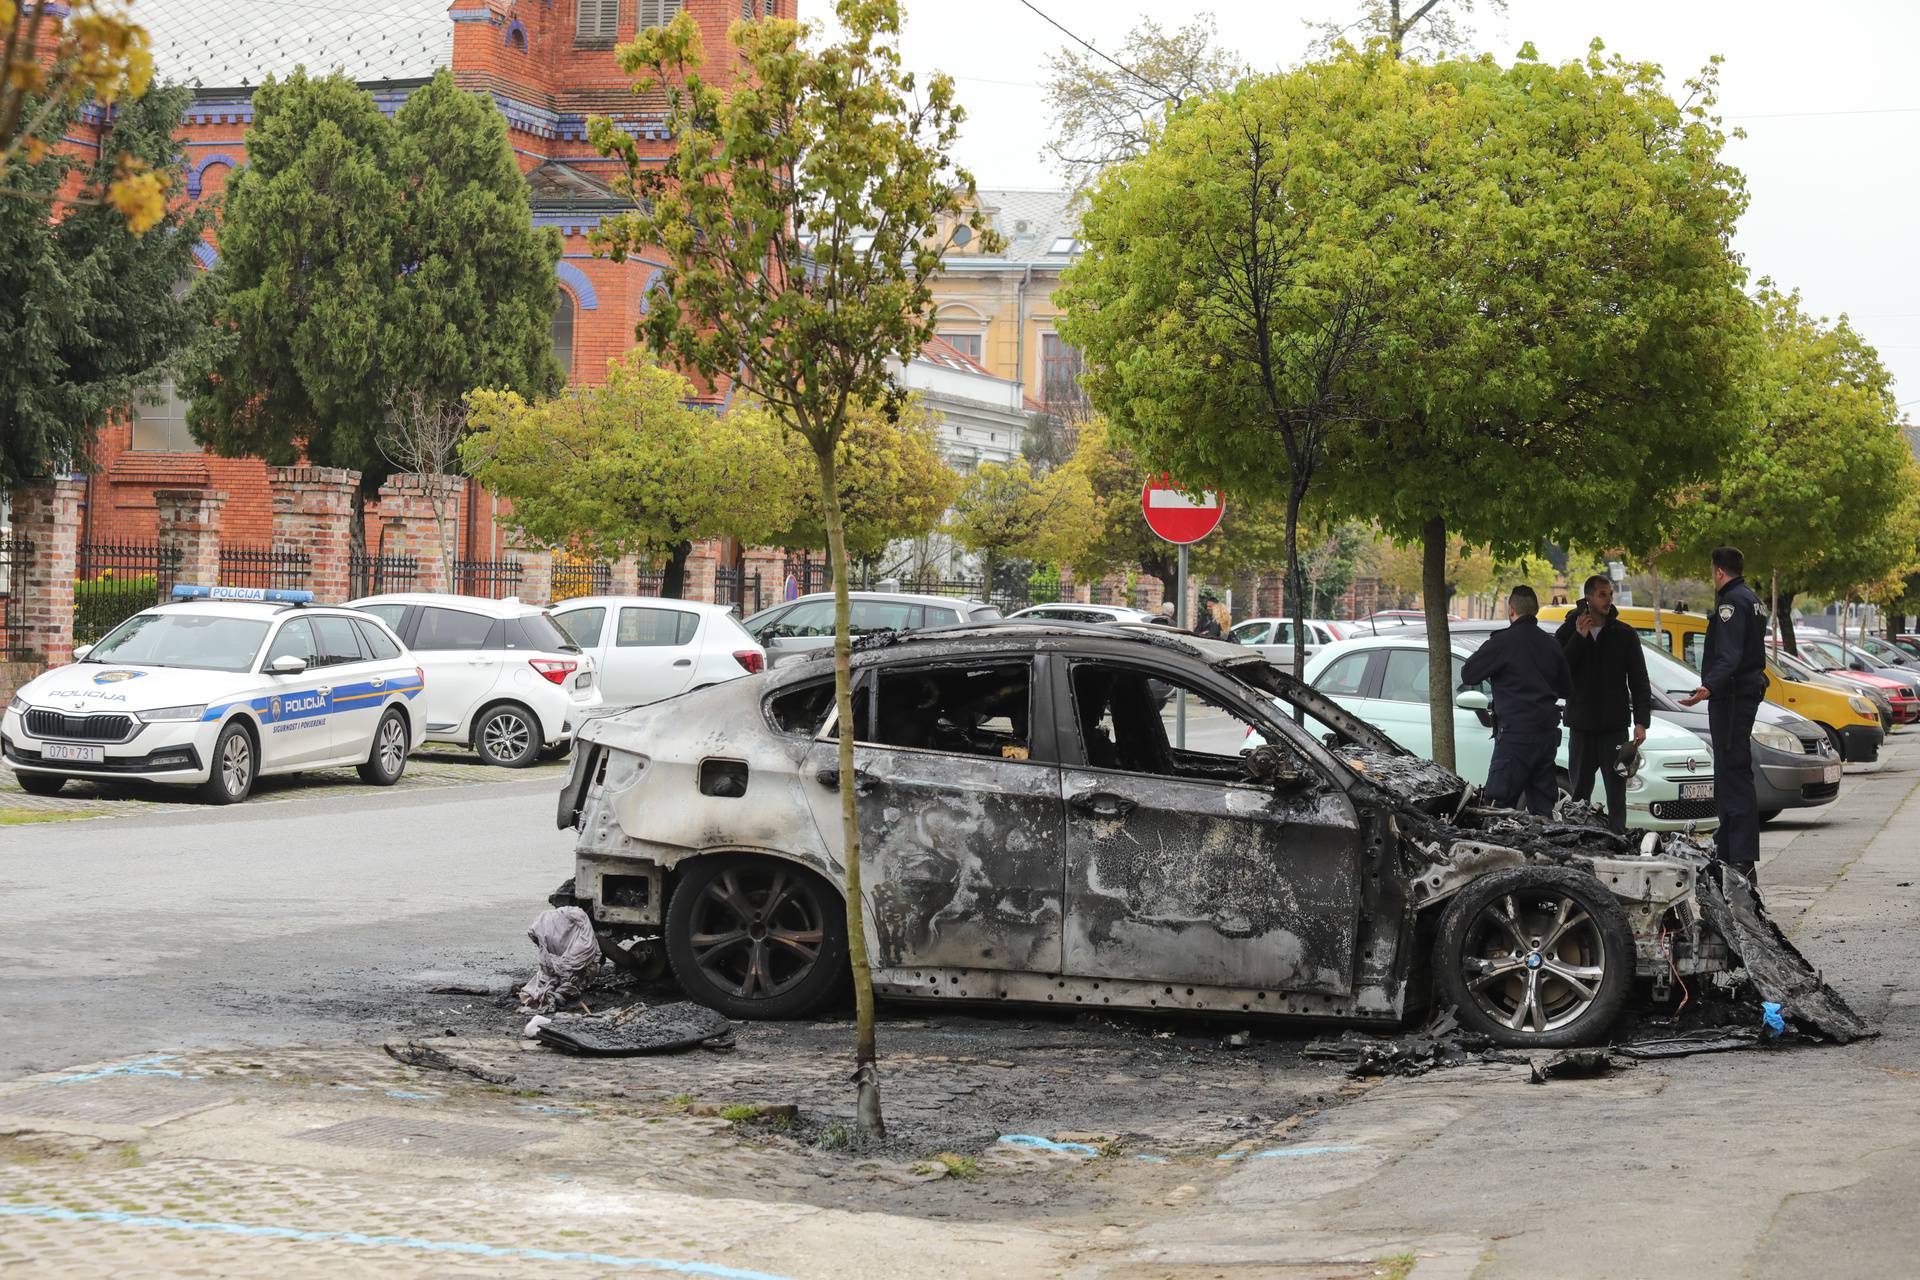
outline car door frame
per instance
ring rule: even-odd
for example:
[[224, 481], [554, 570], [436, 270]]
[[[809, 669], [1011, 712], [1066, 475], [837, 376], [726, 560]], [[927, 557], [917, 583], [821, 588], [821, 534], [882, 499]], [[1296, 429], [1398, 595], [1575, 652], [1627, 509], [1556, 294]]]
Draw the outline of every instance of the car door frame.
[[[311, 767], [327, 761], [332, 755], [332, 684], [328, 669], [318, 661], [324, 655], [310, 617], [297, 613], [280, 619], [261, 647], [255, 670], [269, 686], [268, 692], [254, 701], [261, 728], [258, 774], [264, 775]], [[277, 675], [270, 668], [273, 647], [288, 627], [298, 624], [306, 626], [313, 643], [314, 662], [297, 675]]]
[[[1217, 673], [1174, 668], [1142, 655], [1062, 655], [1051, 665], [1067, 832], [1063, 972], [1067, 978], [1169, 983], [1168, 996], [1203, 985], [1348, 1000], [1360, 981], [1366, 872], [1361, 816], [1320, 746], [1288, 718], [1261, 706]], [[1119, 667], [1202, 692], [1274, 743], [1301, 756], [1318, 777], [1316, 785], [1287, 792], [1262, 783], [1178, 777], [1096, 765], [1088, 760], [1072, 684], [1074, 668], [1089, 662]], [[1185, 900], [1180, 899], [1181, 858], [1200, 859], [1224, 847], [1242, 862], [1211, 882], [1196, 868]], [[1300, 906], [1302, 895], [1317, 891], [1324, 900]], [[1272, 862], [1283, 851], [1291, 863]], [[1210, 923], [1214, 938], [1200, 936]]]
[[[471, 736], [475, 711], [493, 701], [508, 655], [503, 647], [503, 619], [455, 605], [429, 601], [407, 603], [408, 612], [404, 620], [407, 628], [401, 638], [423, 673], [422, 718], [429, 736], [442, 741], [465, 741]], [[427, 655], [441, 653], [467, 653], [466, 666], [492, 666], [494, 678], [462, 712], [459, 720], [449, 723], [432, 722], [433, 684]], [[477, 649], [421, 649], [416, 647], [417, 634], [428, 609], [444, 609], [486, 619], [491, 624], [487, 637]], [[471, 655], [490, 655], [485, 662]]]
[[[1022, 649], [942, 655], [869, 665], [855, 673], [852, 695], [855, 718], [855, 784], [860, 801], [862, 890], [869, 947], [875, 969], [904, 973], [926, 969], [1058, 974], [1064, 904], [1065, 815], [1061, 807], [1060, 766], [1047, 654]], [[1024, 761], [873, 742], [879, 675], [921, 669], [1023, 664], [1029, 669], [1029, 755]], [[829, 849], [841, 846], [837, 715], [830, 714], [811, 745], [801, 775], [814, 816]], [[1020, 779], [1026, 823], [1016, 814], [1004, 822], [981, 821], [977, 806], [942, 804], [906, 793], [939, 787], [986, 792], [1006, 776]], [[1035, 851], [1052, 853], [1053, 864], [1010, 874], [1013, 859]], [[973, 918], [949, 910], [969, 898], [982, 906]]]

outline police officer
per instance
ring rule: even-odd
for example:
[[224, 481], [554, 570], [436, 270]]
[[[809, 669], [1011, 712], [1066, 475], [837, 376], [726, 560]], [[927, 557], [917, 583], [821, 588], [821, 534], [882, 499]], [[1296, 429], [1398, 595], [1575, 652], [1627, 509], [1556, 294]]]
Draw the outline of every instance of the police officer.
[[1758, 815], [1751, 756], [1751, 735], [1757, 712], [1767, 687], [1765, 641], [1767, 619], [1760, 599], [1744, 582], [1744, 556], [1737, 548], [1721, 547], [1710, 553], [1717, 602], [1708, 622], [1701, 666], [1701, 686], [1680, 702], [1688, 707], [1709, 700], [1709, 723], [1719, 824], [1715, 837], [1719, 858], [1753, 879], [1758, 856]]
[[1496, 737], [1484, 793], [1497, 804], [1515, 808], [1523, 800], [1528, 811], [1541, 816], [1551, 815], [1556, 792], [1555, 757], [1560, 739], [1560, 701], [1572, 695], [1570, 668], [1560, 644], [1538, 625], [1538, 598], [1533, 589], [1523, 584], [1513, 588], [1508, 598], [1509, 628], [1492, 634], [1461, 668], [1462, 687], [1491, 681]]

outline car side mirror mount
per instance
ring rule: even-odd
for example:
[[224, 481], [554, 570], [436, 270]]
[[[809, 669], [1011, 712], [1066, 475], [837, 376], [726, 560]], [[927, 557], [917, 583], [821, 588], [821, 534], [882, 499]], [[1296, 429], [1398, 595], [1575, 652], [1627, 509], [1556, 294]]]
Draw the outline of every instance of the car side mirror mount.
[[1477, 689], [1461, 689], [1454, 695], [1454, 705], [1458, 708], [1478, 712], [1490, 710], [1491, 702], [1485, 693]]
[[93, 645], [81, 645], [75, 647], [72, 651], [72, 661], [77, 662], [85, 660], [87, 656], [92, 650]]
[[283, 655], [272, 660], [267, 668], [270, 673], [279, 676], [292, 676], [302, 674], [307, 670], [308, 664], [305, 659], [292, 655]]
[[1312, 781], [1312, 775], [1301, 766], [1293, 754], [1274, 744], [1268, 743], [1254, 748], [1245, 757], [1246, 770], [1254, 780], [1267, 784], [1277, 792], [1285, 792], [1297, 789]]

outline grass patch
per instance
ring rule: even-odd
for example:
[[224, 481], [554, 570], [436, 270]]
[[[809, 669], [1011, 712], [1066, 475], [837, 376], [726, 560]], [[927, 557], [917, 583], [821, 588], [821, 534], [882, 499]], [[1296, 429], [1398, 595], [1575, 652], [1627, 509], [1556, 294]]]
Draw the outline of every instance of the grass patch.
[[759, 1113], [757, 1108], [750, 1104], [737, 1104], [723, 1108], [720, 1113], [720, 1118], [736, 1124], [747, 1122], [756, 1118]]
[[90, 812], [74, 811], [25, 809], [10, 807], [0, 807], [0, 825], [22, 825], [55, 822], [99, 816]]
[[853, 1130], [843, 1124], [836, 1123], [828, 1126], [822, 1135], [818, 1145], [825, 1150], [847, 1150], [853, 1145], [854, 1135]]
[[1417, 1262], [1417, 1255], [1411, 1251], [1377, 1260], [1377, 1268], [1374, 1274], [1387, 1280], [1406, 1280], [1411, 1274]]
[[677, 1094], [668, 1099], [669, 1104], [678, 1107], [684, 1108], [691, 1105], [696, 1099], [692, 1094]]

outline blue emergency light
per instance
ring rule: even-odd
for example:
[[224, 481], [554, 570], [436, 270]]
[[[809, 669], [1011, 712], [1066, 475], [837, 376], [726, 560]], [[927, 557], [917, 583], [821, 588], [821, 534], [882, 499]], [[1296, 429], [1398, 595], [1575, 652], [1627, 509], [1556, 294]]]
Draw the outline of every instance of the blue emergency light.
[[220, 586], [176, 585], [171, 592], [171, 598], [177, 600], [203, 599], [278, 603], [304, 605], [312, 602], [314, 598], [312, 591]]

